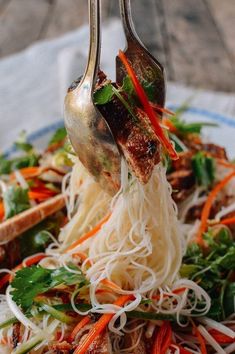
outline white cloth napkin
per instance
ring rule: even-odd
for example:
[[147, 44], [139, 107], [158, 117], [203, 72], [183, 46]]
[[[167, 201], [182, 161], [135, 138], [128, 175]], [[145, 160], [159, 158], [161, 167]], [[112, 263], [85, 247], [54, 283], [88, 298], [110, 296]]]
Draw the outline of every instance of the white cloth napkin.
[[[82, 74], [85, 66], [88, 49], [88, 27], [84, 26], [57, 39], [40, 42], [19, 53], [1, 60], [0, 65], [0, 150], [9, 147], [23, 129], [32, 132], [42, 128], [63, 118], [63, 101], [67, 88], [73, 80]], [[235, 147], [235, 119], [232, 118], [235, 113], [235, 94], [216, 93], [185, 87], [176, 83], [169, 83], [167, 94], [167, 105], [173, 107], [178, 106], [191, 97], [191, 110], [186, 114], [186, 118], [200, 120], [215, 120], [222, 124], [222, 130], [213, 129], [210, 135], [215, 139], [220, 139], [220, 143], [227, 145], [228, 140], [230, 152], [234, 157]], [[108, 74], [110, 78], [114, 78], [115, 68], [115, 57], [119, 48], [124, 48], [124, 40], [120, 22], [114, 19], [104, 25], [102, 35], [102, 53], [101, 68]]]

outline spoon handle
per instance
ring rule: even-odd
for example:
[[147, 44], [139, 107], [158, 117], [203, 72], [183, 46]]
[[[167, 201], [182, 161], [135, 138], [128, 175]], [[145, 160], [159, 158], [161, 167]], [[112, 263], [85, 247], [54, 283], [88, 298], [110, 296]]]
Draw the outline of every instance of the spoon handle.
[[89, 52], [87, 64], [84, 75], [82, 79], [82, 84], [84, 84], [90, 95], [92, 97], [94, 87], [97, 75], [100, 60], [101, 42], [101, 33], [100, 4], [100, 0], [89, 0], [88, 5], [89, 3], [89, 21], [90, 37]]

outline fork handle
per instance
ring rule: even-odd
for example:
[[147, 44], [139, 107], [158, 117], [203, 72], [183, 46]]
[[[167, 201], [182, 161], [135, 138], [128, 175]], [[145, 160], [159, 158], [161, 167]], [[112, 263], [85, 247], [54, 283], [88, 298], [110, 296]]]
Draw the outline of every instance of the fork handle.
[[101, 23], [100, 4], [100, 0], [89, 0], [88, 4], [89, 6], [89, 25], [90, 35], [89, 52], [87, 64], [83, 78], [81, 83], [87, 84], [86, 87], [92, 97], [92, 95], [96, 80], [99, 65], [100, 61], [101, 41]]
[[130, 0], [119, 0], [120, 11], [122, 22], [123, 27], [127, 42], [127, 43], [132, 41], [138, 42], [141, 46], [145, 47], [144, 45], [137, 34], [135, 30], [134, 24], [132, 19], [131, 8], [131, 4]]

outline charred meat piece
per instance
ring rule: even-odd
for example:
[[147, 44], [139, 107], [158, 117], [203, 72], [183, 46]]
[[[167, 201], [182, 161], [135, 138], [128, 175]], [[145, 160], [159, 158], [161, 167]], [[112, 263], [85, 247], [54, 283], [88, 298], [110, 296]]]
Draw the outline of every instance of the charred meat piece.
[[172, 187], [173, 191], [172, 196], [175, 201], [176, 202], [180, 202], [184, 200], [189, 194], [191, 194], [193, 187], [195, 184], [195, 179], [192, 170], [188, 169], [190, 170], [179, 170], [168, 174], [167, 178]]
[[207, 144], [202, 144], [202, 149], [205, 151], [209, 152], [212, 156], [216, 158], [223, 159], [227, 160], [227, 157], [225, 148], [222, 147], [215, 144], [209, 143]]
[[[144, 335], [144, 331], [141, 329], [139, 329], [135, 331], [130, 333], [126, 333], [124, 337], [124, 340], [123, 349], [125, 348], [129, 348], [134, 347], [132, 350], [128, 351], [128, 354], [148, 354], [152, 351], [150, 351], [151, 345], [150, 345], [152, 341], [148, 339], [146, 339]], [[135, 328], [133, 327], [138, 325], [134, 324], [132, 324], [130, 328]], [[139, 345], [135, 346], [137, 342], [139, 343], [137, 344]], [[140, 334], [142, 336], [139, 338]], [[142, 334], [140, 333], [141, 331], [142, 333]]]
[[[209, 219], [214, 219], [215, 215], [224, 207], [229, 206], [227, 205], [231, 204], [231, 200], [229, 196], [223, 195], [221, 198], [216, 200], [213, 204], [210, 214]], [[194, 221], [195, 219], [199, 219], [201, 218], [201, 214], [204, 203], [200, 204], [202, 205], [198, 205], [191, 208], [188, 212], [186, 221], [191, 222], [189, 221]]]
[[[145, 342], [143, 337], [143, 335], [139, 341], [138, 345], [132, 350], [128, 351], [128, 354], [147, 354], [151, 352], [146, 349]], [[131, 336], [130, 334], [126, 335], [127, 339], [126, 338], [125, 348], [127, 348], [131, 347], [135, 345], [138, 339], [138, 331], [131, 333]]]
[[183, 201], [187, 196], [191, 194], [192, 191], [195, 184], [195, 178], [193, 174], [192, 167], [192, 158], [194, 154], [191, 150], [179, 153], [179, 159], [175, 161], [172, 161], [172, 172], [167, 175], [168, 182], [170, 183], [173, 190], [172, 196], [175, 202], [179, 203]]
[[18, 344], [20, 341], [20, 334], [21, 324], [19, 323], [15, 323], [13, 326], [12, 338], [12, 342], [13, 348], [16, 348]]
[[[71, 344], [66, 341], [59, 342], [55, 341], [57, 342], [53, 342], [48, 345], [48, 349], [49, 349], [51, 354], [69, 354], [73, 353], [74, 349], [75, 349]], [[46, 352], [47, 354], [47, 350], [46, 348]]]
[[133, 118], [128, 111], [116, 96], [114, 96], [111, 101], [104, 105], [99, 105], [98, 108], [107, 121], [114, 136], [115, 140], [127, 161], [131, 169], [139, 180], [144, 184], [147, 183], [152, 173], [154, 166], [160, 161], [159, 146], [159, 142], [144, 114], [135, 113], [136, 119]]
[[188, 150], [188, 151], [178, 153], [179, 159], [174, 161], [172, 161], [172, 167], [174, 171], [183, 170], [192, 170], [192, 158], [194, 154], [192, 151]]
[[[106, 332], [99, 335], [92, 343], [89, 348], [86, 352], [86, 354], [112, 354], [112, 350], [110, 338], [107, 330]], [[85, 338], [87, 334], [86, 334], [82, 336], [79, 342], [80, 343], [82, 343], [83, 339], [85, 339]]]
[[212, 157], [222, 159], [228, 160], [225, 148], [222, 147], [218, 145], [211, 143], [204, 143], [200, 140], [198, 139], [194, 139], [192, 136], [192, 139], [190, 139], [184, 140], [184, 144], [194, 153], [200, 151], [204, 151], [209, 153]]

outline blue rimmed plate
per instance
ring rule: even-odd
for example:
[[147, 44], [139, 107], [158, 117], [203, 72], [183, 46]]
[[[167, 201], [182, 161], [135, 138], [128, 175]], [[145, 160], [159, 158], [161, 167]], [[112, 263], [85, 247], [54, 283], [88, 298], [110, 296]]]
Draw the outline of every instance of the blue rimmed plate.
[[[206, 139], [208, 139], [212, 142], [225, 147], [227, 151], [230, 158], [235, 158], [235, 119], [232, 118], [225, 115], [223, 115], [207, 110], [194, 107], [190, 107], [182, 116], [186, 121], [191, 121], [202, 122], [200, 121], [217, 123], [219, 127], [208, 127], [204, 128], [203, 133]], [[53, 132], [64, 124], [63, 120], [59, 120], [52, 124], [46, 125], [42, 128], [33, 132], [28, 135], [28, 141], [34, 144], [37, 148], [42, 149], [48, 142]], [[4, 152], [8, 156], [12, 155], [15, 151], [14, 145], [12, 146]], [[168, 108], [174, 111], [179, 107], [171, 105]]]

